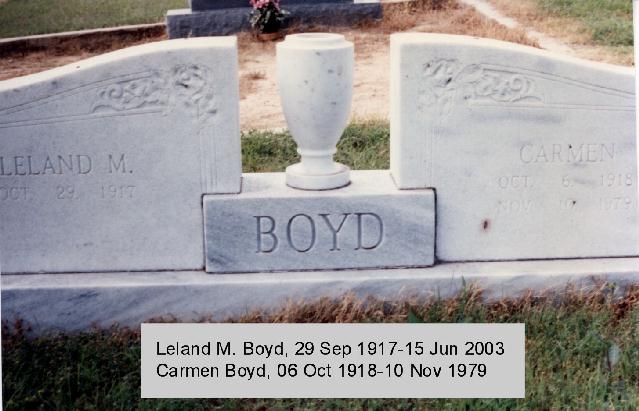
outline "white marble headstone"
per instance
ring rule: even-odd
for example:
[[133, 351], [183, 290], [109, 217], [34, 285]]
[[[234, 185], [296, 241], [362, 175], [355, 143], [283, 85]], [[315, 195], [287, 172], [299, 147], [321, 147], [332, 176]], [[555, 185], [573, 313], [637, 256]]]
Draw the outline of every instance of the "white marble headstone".
[[204, 267], [202, 197], [206, 193], [235, 193], [240, 191], [241, 173], [236, 38], [229, 37], [164, 41], [121, 50], [38, 74], [0, 82], [0, 260], [3, 273], [117, 271], [200, 269]]
[[437, 257], [442, 261], [497, 260], [628, 256], [639, 255], [639, 225], [637, 203], [637, 182], [634, 73], [633, 69], [596, 63], [560, 56], [536, 49], [497, 41], [460, 36], [421, 34], [395, 34], [391, 40], [391, 171], [399, 189], [435, 188], [437, 201]]

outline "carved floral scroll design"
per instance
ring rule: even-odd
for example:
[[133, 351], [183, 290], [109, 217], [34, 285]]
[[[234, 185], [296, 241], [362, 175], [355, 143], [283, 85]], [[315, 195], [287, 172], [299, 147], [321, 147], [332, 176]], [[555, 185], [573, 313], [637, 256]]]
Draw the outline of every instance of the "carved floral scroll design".
[[167, 114], [179, 106], [191, 111], [195, 114], [200, 121], [204, 121], [214, 116], [217, 111], [212, 87], [213, 81], [210, 70], [203, 66], [192, 64], [178, 65], [167, 71], [151, 71], [140, 77], [121, 81], [110, 84], [98, 90], [97, 99], [92, 108], [93, 113], [109, 111], [122, 112], [150, 109], [162, 109], [163, 113]]
[[525, 101], [541, 102], [544, 98], [535, 91], [535, 80], [517, 73], [511, 73], [485, 68], [478, 64], [462, 65], [457, 59], [438, 59], [424, 64], [422, 72], [422, 86], [419, 91], [419, 110], [424, 111], [435, 109], [440, 117], [447, 116], [451, 113], [455, 104], [460, 98], [467, 103], [486, 101], [490, 101], [494, 103], [517, 103]]

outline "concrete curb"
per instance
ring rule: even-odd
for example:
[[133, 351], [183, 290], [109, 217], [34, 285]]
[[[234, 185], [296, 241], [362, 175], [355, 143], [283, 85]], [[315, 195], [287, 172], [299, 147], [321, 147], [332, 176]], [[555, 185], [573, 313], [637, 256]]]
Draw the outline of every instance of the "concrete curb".
[[99, 29], [93, 29], [55, 33], [49, 34], [7, 38], [0, 39], [0, 56], [20, 52], [29, 51], [59, 46], [61, 42], [80, 39], [85, 40], [90, 40], [106, 36], [114, 36], [126, 35], [143, 36], [160, 35], [166, 33], [166, 23], [161, 23], [130, 25]]

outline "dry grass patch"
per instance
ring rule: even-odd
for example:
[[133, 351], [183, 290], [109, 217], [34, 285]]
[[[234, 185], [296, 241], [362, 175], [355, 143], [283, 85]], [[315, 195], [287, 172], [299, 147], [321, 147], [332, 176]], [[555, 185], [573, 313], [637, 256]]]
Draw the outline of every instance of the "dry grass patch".
[[386, 34], [401, 31], [413, 31], [465, 35], [490, 38], [532, 46], [540, 47], [535, 41], [528, 38], [523, 30], [515, 29], [509, 29], [478, 13], [471, 7], [458, 4], [455, 0], [419, 0], [411, 3], [395, 3], [384, 5], [384, 17], [378, 27]]
[[88, 36], [65, 38], [44, 43], [40, 46], [27, 48], [18, 46], [0, 51], [0, 80], [31, 74], [72, 63], [77, 61], [124, 48], [151, 42], [163, 40], [167, 38], [162, 29], [154, 29], [125, 33], [105, 33]]
[[265, 72], [261, 71], [253, 71], [246, 73], [244, 76], [250, 80], [261, 80], [266, 78], [266, 76]]
[[433, 32], [450, 34], [467, 35], [471, 36], [489, 38], [531, 46], [536, 47], [540, 46], [535, 40], [528, 38], [524, 30], [518, 29], [509, 29], [491, 19], [489, 19], [478, 13], [471, 7], [463, 6], [465, 7], [458, 6], [447, 9], [447, 13], [435, 12], [434, 18], [424, 21], [414, 29], [415, 31], [426, 32]]
[[426, 13], [435, 12], [452, 9], [458, 6], [456, 0], [417, 0], [412, 2], [393, 3], [383, 4], [383, 18], [381, 23], [377, 26], [389, 33], [400, 31], [409, 31], [417, 25]]
[[[255, 310], [238, 317], [225, 318], [222, 322], [241, 323], [384, 323], [429, 322], [510, 322], [525, 321], [527, 315], [548, 308], [559, 310], [564, 314], [578, 311], [605, 315], [613, 326], [624, 320], [633, 321], [636, 309], [639, 305], [639, 285], [631, 287], [623, 294], [618, 293], [614, 285], [602, 282], [593, 288], [581, 289], [569, 284], [564, 291], [540, 292], [528, 292], [518, 298], [508, 298], [492, 301], [485, 301], [483, 290], [472, 283], [463, 289], [454, 298], [440, 299], [434, 295], [430, 298], [415, 298], [383, 300], [373, 297], [360, 298], [351, 293], [335, 298], [324, 297], [314, 301], [290, 300], [274, 311]], [[204, 323], [210, 320], [220, 321], [214, 318], [203, 318]]]
[[241, 75], [240, 82], [240, 99], [245, 99], [249, 95], [255, 92], [257, 88], [257, 82], [266, 79], [266, 72], [259, 70], [253, 70], [251, 71], [245, 72]]

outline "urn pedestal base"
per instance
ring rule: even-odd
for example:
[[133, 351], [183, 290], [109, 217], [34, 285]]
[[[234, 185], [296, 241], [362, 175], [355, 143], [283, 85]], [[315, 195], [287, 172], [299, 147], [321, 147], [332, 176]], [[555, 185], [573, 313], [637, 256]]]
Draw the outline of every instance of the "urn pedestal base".
[[340, 163], [334, 163], [335, 168], [335, 172], [328, 174], [309, 174], [301, 162], [286, 168], [286, 184], [290, 187], [305, 190], [331, 190], [347, 186], [350, 182], [350, 168]]

